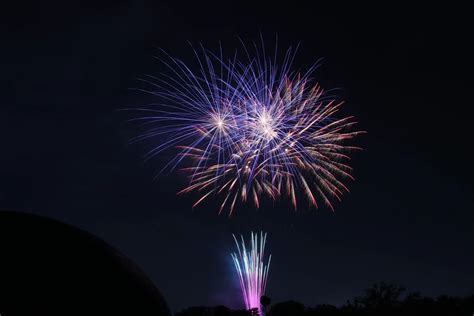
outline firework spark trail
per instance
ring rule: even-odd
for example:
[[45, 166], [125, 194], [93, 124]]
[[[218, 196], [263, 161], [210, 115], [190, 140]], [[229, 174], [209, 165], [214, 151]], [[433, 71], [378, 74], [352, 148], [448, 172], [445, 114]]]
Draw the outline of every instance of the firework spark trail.
[[285, 53], [282, 65], [278, 65], [276, 49], [273, 57], [266, 56], [262, 46], [262, 53], [255, 48], [256, 58], [244, 47], [247, 58], [239, 60], [236, 53], [233, 58], [224, 61], [222, 50], [216, 55], [202, 47], [194, 52], [200, 69], [194, 72], [182, 61], [167, 55], [167, 60], [163, 61], [172, 74], [159, 77], [149, 76], [142, 80], [151, 85], [150, 90], [141, 89], [156, 96], [162, 101], [151, 109], [139, 109], [147, 115], [135, 119], [150, 127], [144, 134], [137, 137], [138, 141], [150, 138], [159, 139], [159, 144], [148, 153], [147, 158], [151, 158], [171, 147], [177, 147], [180, 152], [163, 169], [173, 169], [182, 164], [190, 164], [182, 169], [189, 174], [189, 185], [178, 193], [199, 192], [201, 196], [194, 207], [210, 196], [221, 195], [220, 211], [227, 207], [231, 214], [238, 200], [245, 202], [250, 200], [259, 208], [261, 196], [267, 196], [274, 200], [281, 196], [288, 196], [296, 210], [299, 196], [305, 196], [312, 206], [318, 207], [318, 198], [333, 210], [331, 199], [339, 200], [348, 189], [343, 182], [344, 178], [352, 179], [351, 167], [345, 162], [350, 159], [347, 153], [358, 148], [345, 143], [363, 132], [353, 130], [356, 123], [353, 117], [337, 117], [343, 102], [338, 102], [313, 81], [312, 76], [316, 65], [303, 74], [291, 71], [291, 66], [295, 53], [291, 48]]
[[251, 232], [250, 249], [247, 249], [243, 236], [241, 236], [241, 247], [235, 235], [233, 237], [237, 248], [237, 252], [231, 254], [233, 260], [237, 271], [244, 300], [247, 310], [255, 308], [258, 308], [261, 316], [260, 298], [265, 292], [271, 259], [271, 255], [269, 255], [266, 265], [264, 252], [267, 233], [260, 232], [260, 236], [256, 233]]

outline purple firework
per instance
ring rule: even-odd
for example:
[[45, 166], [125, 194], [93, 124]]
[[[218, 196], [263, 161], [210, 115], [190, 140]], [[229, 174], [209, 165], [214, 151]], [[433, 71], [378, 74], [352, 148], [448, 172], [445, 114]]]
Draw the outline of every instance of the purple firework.
[[195, 72], [181, 60], [168, 56], [164, 62], [171, 74], [158, 77], [148, 75], [144, 80], [151, 88], [141, 90], [153, 94], [161, 101], [151, 108], [139, 109], [144, 115], [135, 119], [143, 122], [149, 129], [135, 140], [156, 139], [157, 145], [146, 155], [150, 158], [171, 147], [178, 148], [179, 152], [163, 169], [174, 169], [178, 166], [189, 175], [189, 183], [180, 193], [196, 191], [201, 194], [194, 207], [210, 196], [221, 196], [220, 211], [227, 207], [231, 214], [237, 202], [251, 201], [259, 208], [261, 195], [274, 199], [287, 195], [296, 209], [298, 196], [304, 196], [313, 206], [318, 207], [318, 199], [333, 209], [331, 200], [340, 200], [344, 192], [350, 191], [343, 182], [344, 178], [354, 179], [351, 175], [352, 168], [345, 162], [349, 159], [347, 153], [358, 148], [345, 143], [362, 132], [352, 130], [356, 123], [352, 116], [338, 117], [338, 112], [343, 104], [324, 91], [312, 78], [316, 65], [303, 73], [293, 71], [291, 67], [295, 53], [291, 48], [287, 50], [280, 65], [276, 51], [274, 56], [268, 56], [256, 47], [254, 57], [244, 45], [244, 58], [238, 58], [237, 52], [231, 59], [224, 59], [222, 51], [217, 55], [203, 48], [194, 51], [199, 66]]

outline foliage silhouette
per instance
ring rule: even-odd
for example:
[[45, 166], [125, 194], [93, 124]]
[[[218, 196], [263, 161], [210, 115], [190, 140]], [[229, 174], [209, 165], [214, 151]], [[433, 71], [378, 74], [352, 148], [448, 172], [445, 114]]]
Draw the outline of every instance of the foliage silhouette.
[[[277, 303], [271, 306], [267, 316], [382, 316], [420, 316], [425, 315], [436, 316], [447, 315], [451, 316], [464, 315], [473, 315], [474, 309], [474, 295], [462, 298], [460, 297], [442, 296], [435, 298], [424, 297], [418, 292], [407, 293], [404, 287], [394, 284], [380, 282], [365, 290], [363, 295], [348, 301], [345, 305], [338, 307], [331, 305], [324, 304], [313, 307], [306, 307], [301, 303], [293, 301], [288, 301]], [[225, 310], [229, 314], [217, 314], [224, 311], [220, 306], [213, 308], [207, 308], [203, 307], [196, 309], [190, 308], [176, 314], [176, 316], [215, 316], [219, 315], [239, 316], [250, 315], [249, 312], [241, 310], [239, 311]]]

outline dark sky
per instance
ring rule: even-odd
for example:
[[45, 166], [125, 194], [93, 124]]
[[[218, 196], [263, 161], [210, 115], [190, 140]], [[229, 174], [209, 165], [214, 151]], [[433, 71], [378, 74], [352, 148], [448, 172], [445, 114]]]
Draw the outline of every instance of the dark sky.
[[[465, 295], [474, 293], [474, 207], [472, 177], [472, 81], [469, 20], [466, 8], [381, 6], [374, 7], [316, 4], [292, 1], [282, 3], [230, 2], [188, 4], [177, 1], [121, 1], [15, 2], [2, 10], [0, 62], [0, 208], [39, 214], [55, 218], [96, 234], [133, 259], [150, 277], [161, 290], [174, 310], [191, 305], [226, 304], [232, 307], [242, 306], [229, 254], [234, 248], [231, 234], [263, 229], [269, 232], [268, 248], [273, 254], [267, 293], [275, 301], [294, 299], [309, 305], [321, 303], [342, 304], [376, 281], [396, 282], [430, 296], [444, 294]], [[281, 47], [302, 43], [295, 64], [303, 67], [321, 58], [323, 62], [317, 77], [326, 88], [340, 88], [340, 93], [347, 101], [346, 110], [359, 118], [361, 128], [370, 132], [355, 142], [365, 150], [356, 154], [352, 162], [357, 180], [350, 184], [351, 192], [337, 205], [335, 214], [326, 208], [293, 211], [282, 204], [266, 204], [259, 211], [241, 206], [233, 217], [219, 216], [213, 207], [190, 209], [195, 196], [179, 198], [174, 194], [186, 181], [175, 174], [152, 180], [160, 164], [143, 162], [144, 146], [127, 144], [136, 131], [127, 121], [129, 115], [116, 109], [142, 105], [148, 98], [127, 89], [139, 86], [136, 78], [147, 73], [158, 73], [162, 67], [153, 57], [158, 46], [183, 59], [192, 57], [188, 40], [216, 50], [219, 40], [228, 52], [239, 46], [236, 35], [249, 42], [258, 40], [260, 32], [270, 43], [278, 33]]]

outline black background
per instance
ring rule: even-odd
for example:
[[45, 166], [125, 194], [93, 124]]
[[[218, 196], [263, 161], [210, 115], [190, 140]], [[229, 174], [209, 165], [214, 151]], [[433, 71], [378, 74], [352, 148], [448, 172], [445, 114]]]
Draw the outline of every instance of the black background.
[[[395, 282], [428, 295], [467, 295], [473, 292], [474, 211], [472, 177], [472, 80], [470, 43], [472, 39], [467, 8], [442, 6], [356, 5], [296, 2], [224, 2], [96, 1], [32, 2], [18, 1], [3, 4], [0, 59], [0, 208], [50, 216], [87, 230], [101, 237], [138, 263], [161, 290], [174, 310], [190, 305], [221, 304], [239, 308], [242, 304], [229, 253], [234, 249], [231, 233], [243, 233], [263, 229], [269, 232], [268, 248], [273, 255], [267, 293], [275, 301], [294, 299], [309, 305], [320, 303], [340, 304], [361, 293], [362, 289], [377, 281]], [[316, 76], [325, 88], [340, 88], [339, 93], [347, 100], [346, 111], [356, 116], [367, 134], [356, 141], [365, 151], [356, 154], [352, 162], [357, 180], [350, 184], [351, 193], [335, 206], [335, 214], [326, 208], [292, 211], [285, 203], [265, 204], [259, 211], [241, 206], [232, 217], [218, 214], [213, 205], [190, 209], [195, 196], [176, 197], [175, 192], [185, 184], [185, 179], [172, 173], [153, 179], [161, 161], [143, 163], [142, 155], [148, 150], [143, 144], [129, 145], [127, 141], [137, 133], [135, 126], [125, 123], [129, 116], [117, 109], [140, 106], [148, 97], [128, 90], [140, 85], [135, 78], [159, 72], [163, 67], [153, 58], [158, 47], [186, 60], [193, 58], [188, 41], [216, 50], [220, 41], [225, 51], [231, 52], [240, 45], [236, 35], [248, 42], [258, 41], [261, 34], [271, 44], [278, 33], [280, 49], [301, 43], [295, 64], [304, 67], [323, 57], [322, 66]]]

